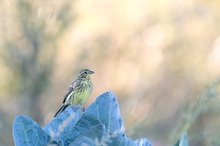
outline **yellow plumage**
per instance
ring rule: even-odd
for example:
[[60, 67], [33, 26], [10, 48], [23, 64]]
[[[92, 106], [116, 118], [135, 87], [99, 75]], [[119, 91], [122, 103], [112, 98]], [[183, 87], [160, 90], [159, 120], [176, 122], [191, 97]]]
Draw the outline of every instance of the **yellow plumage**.
[[90, 79], [90, 75], [94, 73], [94, 72], [87, 69], [81, 70], [78, 76], [72, 83], [68, 89], [65, 95], [64, 96], [63, 104], [62, 106], [55, 115], [54, 117], [56, 116], [63, 111], [64, 111], [67, 106], [72, 105], [79, 105], [77, 104], [83, 105], [88, 99], [92, 91], [93, 86], [91, 81]]

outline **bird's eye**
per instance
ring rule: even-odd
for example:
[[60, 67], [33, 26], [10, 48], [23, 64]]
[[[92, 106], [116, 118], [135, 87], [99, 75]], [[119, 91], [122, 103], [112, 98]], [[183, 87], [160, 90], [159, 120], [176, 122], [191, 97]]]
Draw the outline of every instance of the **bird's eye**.
[[88, 74], [87, 70], [85, 73], [86, 74]]

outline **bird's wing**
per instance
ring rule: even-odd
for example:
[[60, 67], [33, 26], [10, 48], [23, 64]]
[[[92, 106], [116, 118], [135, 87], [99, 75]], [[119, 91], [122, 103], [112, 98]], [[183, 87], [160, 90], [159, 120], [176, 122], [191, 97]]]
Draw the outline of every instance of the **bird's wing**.
[[63, 104], [67, 101], [69, 96], [74, 89], [75, 91], [75, 89], [80, 83], [77, 79], [76, 80], [75, 79], [69, 87], [67, 91], [64, 96], [63, 103]]
[[70, 86], [69, 87], [67, 91], [64, 96], [63, 103], [64, 104], [66, 102], [67, 98], [69, 95], [73, 90], [73, 86], [72, 85]]

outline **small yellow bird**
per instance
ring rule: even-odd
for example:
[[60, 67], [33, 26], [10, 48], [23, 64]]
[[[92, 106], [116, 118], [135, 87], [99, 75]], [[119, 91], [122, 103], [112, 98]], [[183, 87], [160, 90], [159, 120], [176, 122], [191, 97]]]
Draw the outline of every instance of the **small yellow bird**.
[[63, 104], [56, 114], [53, 116], [55, 117], [65, 110], [65, 108], [69, 106], [70, 105], [82, 105], [86, 102], [92, 91], [93, 87], [93, 85], [90, 79], [90, 75], [94, 73], [94, 72], [88, 69], [84, 69], [80, 71], [77, 77], [72, 83], [69, 87], [67, 91], [64, 96]]

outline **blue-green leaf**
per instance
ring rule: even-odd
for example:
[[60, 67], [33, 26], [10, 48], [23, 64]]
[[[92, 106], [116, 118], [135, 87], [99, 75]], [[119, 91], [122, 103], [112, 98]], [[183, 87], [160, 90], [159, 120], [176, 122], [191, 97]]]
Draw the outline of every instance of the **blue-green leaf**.
[[44, 129], [51, 137], [57, 141], [61, 141], [66, 138], [66, 135], [69, 135], [71, 131], [71, 130], [75, 125], [77, 121], [81, 118], [82, 114], [81, 107], [79, 106], [70, 106], [68, 107], [67, 107], [65, 111], [64, 111], [55, 118], [44, 127]]
[[188, 146], [188, 135], [185, 131], [181, 136], [180, 143], [179, 141], [179, 146]]
[[122, 133], [124, 133], [124, 127], [122, 119], [120, 113], [119, 105], [116, 99], [116, 98], [112, 92], [107, 92], [96, 98], [95, 104], [94, 102], [86, 111], [87, 116], [90, 116], [98, 120], [103, 124], [105, 125], [105, 129], [106, 129], [108, 133], [112, 133], [112, 134], [117, 132]]
[[74, 127], [72, 127], [70, 133], [67, 134], [69, 135], [64, 135], [65, 139], [64, 140], [64, 145], [68, 145], [72, 143], [79, 143], [80, 141], [80, 139], [85, 139], [86, 137], [90, 139], [100, 139], [104, 133], [105, 132], [104, 127], [104, 125], [102, 124], [97, 120], [87, 116], [85, 113], [79, 121], [78, 121]]
[[[120, 114], [119, 105], [113, 93], [107, 92], [98, 97], [96, 101], [83, 113], [80, 106], [70, 106], [45, 126], [43, 131], [38, 124], [31, 119], [25, 116], [19, 116], [15, 119], [13, 127], [13, 135], [16, 146], [44, 146], [53, 144], [55, 146], [68, 146], [83, 145], [94, 146], [98, 145], [109, 146], [151, 146], [150, 142], [145, 138], [134, 141], [126, 137], [124, 133], [124, 125]], [[180, 146], [185, 146], [184, 144]]]
[[151, 146], [151, 145], [150, 141], [145, 138], [140, 138], [142, 139], [135, 140], [136, 145], [139, 146]]
[[56, 145], [57, 143], [51, 140], [50, 136], [44, 131], [43, 131], [39, 125], [30, 118], [26, 116], [17, 116], [13, 124], [13, 135], [14, 141], [16, 146], [44, 146], [50, 143], [52, 143]]

